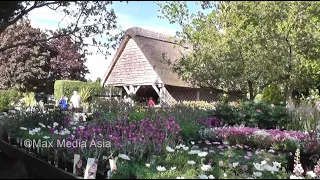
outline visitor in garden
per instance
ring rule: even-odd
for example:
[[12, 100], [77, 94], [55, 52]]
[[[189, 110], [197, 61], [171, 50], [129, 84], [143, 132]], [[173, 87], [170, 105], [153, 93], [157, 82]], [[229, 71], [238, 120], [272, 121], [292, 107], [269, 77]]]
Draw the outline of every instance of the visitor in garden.
[[66, 97], [64, 96], [62, 96], [59, 102], [59, 103], [61, 110], [68, 110], [68, 106]]
[[72, 104], [72, 107], [75, 112], [78, 112], [80, 107], [81, 98], [77, 91], [74, 91], [72, 97], [71, 96], [70, 100]]
[[148, 103], [149, 108], [150, 107], [154, 107], [155, 105], [155, 104], [152, 97], [150, 97]]

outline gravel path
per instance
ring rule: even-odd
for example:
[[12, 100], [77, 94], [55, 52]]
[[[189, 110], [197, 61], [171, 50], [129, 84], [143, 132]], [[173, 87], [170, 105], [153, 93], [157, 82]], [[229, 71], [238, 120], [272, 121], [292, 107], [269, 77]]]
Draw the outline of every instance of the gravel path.
[[16, 160], [12, 159], [4, 154], [5, 153], [0, 153], [0, 179], [27, 179], [28, 177], [25, 171], [24, 164]]

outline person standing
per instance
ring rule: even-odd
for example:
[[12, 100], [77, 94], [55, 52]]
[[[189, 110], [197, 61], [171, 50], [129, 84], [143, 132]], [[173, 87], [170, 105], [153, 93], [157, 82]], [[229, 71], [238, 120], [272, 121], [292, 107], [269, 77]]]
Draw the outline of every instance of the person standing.
[[150, 107], [154, 107], [155, 105], [155, 104], [152, 97], [150, 97], [148, 103], [149, 108]]
[[70, 99], [71, 104], [72, 102], [72, 106], [75, 112], [78, 112], [80, 107], [81, 99], [81, 98], [77, 91], [74, 91], [72, 97]]
[[59, 103], [61, 110], [67, 110], [68, 108], [67, 100], [65, 96], [62, 96], [59, 102]]

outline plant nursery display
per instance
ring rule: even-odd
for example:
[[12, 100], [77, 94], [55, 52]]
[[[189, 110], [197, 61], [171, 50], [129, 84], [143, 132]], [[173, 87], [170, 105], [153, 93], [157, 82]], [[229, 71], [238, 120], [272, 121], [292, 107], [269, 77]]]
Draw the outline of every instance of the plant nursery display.
[[42, 164], [43, 171], [51, 171], [50, 168], [55, 170], [59, 177], [94, 179], [116, 178], [147, 179], [163, 178], [184, 179], [229, 179], [248, 178], [252, 179], [267, 178], [285, 179], [300, 178], [320, 178], [319, 143], [319, 136], [320, 128], [313, 132], [309, 132], [275, 129], [266, 129], [255, 127], [247, 127], [243, 124], [231, 126], [225, 123], [217, 114], [220, 104], [205, 104], [205, 108], [199, 107], [192, 103], [186, 103], [158, 109], [145, 109], [118, 102], [107, 102], [97, 101], [91, 109], [93, 113], [87, 121], [73, 119], [75, 113], [58, 109], [45, 112], [39, 109], [9, 116], [1, 121], [1, 131], [2, 137], [0, 148], [12, 154], [17, 153], [16, 157], [30, 161], [41, 161], [34, 164]]

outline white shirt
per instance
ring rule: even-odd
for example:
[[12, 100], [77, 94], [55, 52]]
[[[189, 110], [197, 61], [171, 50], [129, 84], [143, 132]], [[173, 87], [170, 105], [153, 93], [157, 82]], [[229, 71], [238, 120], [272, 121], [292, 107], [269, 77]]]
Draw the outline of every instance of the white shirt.
[[80, 103], [81, 99], [80, 95], [76, 94], [77, 95], [72, 95], [72, 96], [70, 100], [73, 106], [73, 108], [80, 108]]

